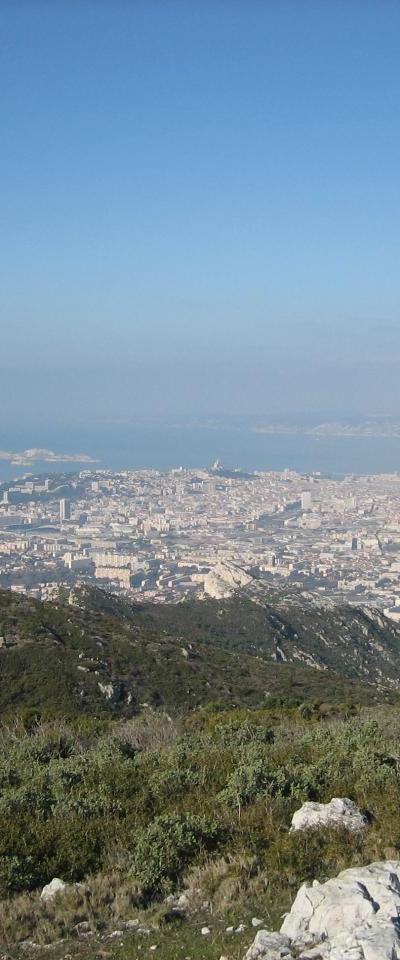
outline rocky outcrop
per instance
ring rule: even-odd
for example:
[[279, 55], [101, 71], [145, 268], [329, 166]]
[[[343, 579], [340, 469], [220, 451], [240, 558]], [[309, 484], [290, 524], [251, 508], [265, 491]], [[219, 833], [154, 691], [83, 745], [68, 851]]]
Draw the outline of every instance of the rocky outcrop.
[[293, 960], [293, 954], [290, 941], [288, 937], [280, 933], [272, 933], [262, 930], [257, 933], [255, 940], [246, 954], [245, 960]]
[[48, 884], [44, 886], [41, 892], [40, 896], [42, 900], [46, 902], [52, 900], [57, 894], [61, 893], [66, 889], [67, 885], [64, 881], [58, 878], [53, 878]]
[[299, 890], [290, 912], [283, 922], [280, 933], [259, 931], [244, 960], [325, 960], [400, 960], [400, 861], [385, 861], [343, 871], [337, 877], [322, 883], [316, 881], [310, 886], [304, 884]]
[[232, 564], [224, 563], [219, 563], [211, 569], [204, 579], [204, 592], [209, 596], [216, 599], [228, 598], [234, 594], [236, 590], [246, 587], [254, 582], [253, 578], [243, 569]]
[[302, 806], [293, 816], [290, 832], [294, 832], [325, 827], [341, 827], [353, 832], [357, 832], [367, 826], [367, 820], [353, 801], [347, 798], [333, 798], [329, 803], [325, 804], [314, 802], [305, 802]]

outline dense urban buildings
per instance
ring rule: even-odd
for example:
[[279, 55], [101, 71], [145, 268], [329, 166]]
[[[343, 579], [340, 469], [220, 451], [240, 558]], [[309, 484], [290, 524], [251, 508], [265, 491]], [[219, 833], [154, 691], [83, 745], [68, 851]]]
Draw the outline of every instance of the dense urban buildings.
[[291, 470], [248, 474], [226, 470], [217, 461], [211, 470], [133, 471], [84, 470], [76, 474], [59, 474], [46, 477], [27, 475], [22, 479], [0, 485], [0, 585], [44, 599], [54, 597], [61, 587], [72, 589], [76, 584], [93, 583], [134, 600], [177, 602], [192, 595], [226, 596], [235, 586], [244, 586], [253, 578], [280, 585], [287, 583], [335, 601], [379, 606], [400, 620], [400, 475], [349, 476], [339, 479], [316, 474], [303, 476]]

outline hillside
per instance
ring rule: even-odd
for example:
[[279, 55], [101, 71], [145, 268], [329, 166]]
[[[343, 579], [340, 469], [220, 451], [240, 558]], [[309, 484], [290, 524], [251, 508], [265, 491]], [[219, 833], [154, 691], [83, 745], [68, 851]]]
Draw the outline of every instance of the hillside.
[[178, 630], [194, 639], [200, 638], [222, 643], [282, 663], [287, 662], [312, 666], [318, 669], [336, 671], [348, 679], [361, 680], [385, 688], [400, 689], [399, 668], [400, 640], [400, 627], [376, 608], [357, 607], [346, 604], [338, 605], [292, 588], [278, 589], [256, 583], [237, 592], [229, 599], [186, 602], [176, 605], [159, 605], [147, 609], [152, 621], [166, 630]]
[[[377, 612], [331, 607], [294, 594], [243, 592], [228, 600], [187, 603], [173, 607], [131, 605], [101, 591], [85, 589], [46, 604], [4, 590], [0, 594], [0, 950], [6, 959], [68, 960], [137, 960], [154, 949], [162, 960], [187, 958], [241, 960], [254, 938], [253, 917], [275, 930], [303, 880], [325, 880], [345, 868], [385, 858], [397, 859], [400, 848], [398, 809], [400, 800], [399, 713], [395, 667], [398, 631]], [[318, 829], [307, 835], [289, 832], [292, 816], [306, 800], [328, 803], [334, 797], [350, 797], [362, 812], [365, 829], [354, 834], [343, 829]], [[43, 901], [39, 891], [56, 876], [66, 885], [54, 899]]]
[[[222, 711], [200, 710], [172, 723], [162, 712], [148, 711], [130, 720], [96, 721], [86, 716], [69, 724], [62, 722], [0, 726], [0, 951], [5, 960], [48, 957], [52, 960], [97, 960], [102, 957], [138, 960], [155, 948], [161, 960], [219, 960], [242, 960], [255, 935], [251, 918], [258, 917], [268, 929], [277, 929], [303, 881], [332, 877], [345, 868], [386, 859], [398, 861], [400, 846], [398, 811], [400, 799], [399, 710], [393, 705], [357, 708], [353, 717], [338, 707], [335, 713], [306, 716], [298, 708]], [[352, 832], [340, 827], [290, 833], [291, 817], [307, 799], [327, 803], [333, 796], [350, 797], [368, 816], [363, 830]], [[49, 902], [40, 898], [41, 888], [56, 876], [68, 886]]]
[[397, 690], [398, 631], [386, 619], [347, 607], [336, 610], [307, 603], [284, 603], [279, 597], [256, 603], [244, 594], [230, 600], [187, 603], [175, 606], [133, 606], [100, 591], [86, 589], [74, 593], [72, 605], [67, 598], [56, 603], [44, 603], [5, 591], [0, 591], [0, 709], [3, 715], [25, 709], [42, 714], [92, 713], [131, 716], [148, 705], [180, 712], [214, 701], [222, 701], [225, 705], [262, 706], [273, 696], [297, 703], [312, 699], [366, 703], [393, 696]]

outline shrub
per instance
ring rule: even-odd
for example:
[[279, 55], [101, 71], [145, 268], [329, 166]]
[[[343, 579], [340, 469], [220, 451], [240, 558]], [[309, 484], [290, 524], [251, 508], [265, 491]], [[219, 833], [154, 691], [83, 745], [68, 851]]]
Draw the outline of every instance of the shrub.
[[222, 838], [222, 827], [216, 822], [211, 822], [202, 816], [187, 815], [159, 816], [146, 828], [141, 831], [136, 839], [136, 845], [131, 864], [130, 875], [141, 887], [146, 898], [171, 888], [172, 884], [178, 880], [184, 868], [201, 852], [215, 849]]
[[79, 817], [45, 821], [19, 817], [13, 820], [0, 820], [0, 898], [15, 892], [33, 889], [46, 883], [55, 875], [69, 881], [81, 880], [87, 872], [99, 868], [106, 843], [112, 841], [112, 834], [110, 826], [106, 834], [102, 820], [87, 822]]
[[148, 711], [141, 716], [118, 723], [112, 733], [112, 738], [119, 746], [121, 751], [128, 756], [132, 756], [137, 752], [150, 751], [155, 750], [160, 751], [168, 748], [178, 737], [180, 730], [178, 722], [174, 720], [165, 712], [161, 711]]

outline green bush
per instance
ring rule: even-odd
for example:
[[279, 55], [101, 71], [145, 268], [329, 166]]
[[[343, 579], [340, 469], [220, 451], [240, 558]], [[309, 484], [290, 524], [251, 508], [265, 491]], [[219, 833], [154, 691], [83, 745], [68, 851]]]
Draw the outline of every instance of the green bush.
[[4, 897], [14, 892], [33, 889], [48, 882], [55, 876], [59, 876], [68, 881], [80, 880], [89, 872], [96, 869], [100, 866], [107, 844], [112, 841], [113, 834], [110, 824], [106, 835], [104, 831], [104, 821], [98, 820], [86, 821], [78, 817], [72, 817], [44, 822], [28, 817], [11, 820], [0, 820], [0, 897]]
[[208, 821], [205, 817], [187, 815], [159, 816], [145, 829], [140, 832], [136, 839], [136, 847], [131, 861], [130, 876], [142, 889], [145, 896], [170, 889], [180, 876], [185, 867], [199, 854], [215, 849], [222, 838], [223, 831], [220, 824]]

